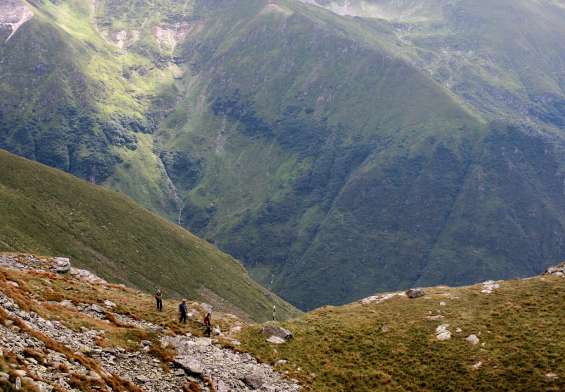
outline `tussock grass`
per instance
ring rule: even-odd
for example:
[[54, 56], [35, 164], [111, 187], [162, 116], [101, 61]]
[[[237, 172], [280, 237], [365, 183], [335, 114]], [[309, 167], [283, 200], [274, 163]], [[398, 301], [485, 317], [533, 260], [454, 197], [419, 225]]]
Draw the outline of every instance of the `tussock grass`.
[[[425, 297], [412, 300], [405, 297], [396, 297], [383, 303], [367, 305], [355, 304], [339, 307], [325, 307], [312, 312], [300, 319], [282, 324], [296, 335], [292, 342], [279, 346], [268, 345], [259, 331], [261, 326], [250, 327], [242, 335], [243, 349], [252, 352], [264, 361], [273, 364], [281, 358], [289, 362], [279, 368], [302, 381], [307, 391], [561, 391], [565, 389], [565, 317], [565, 280], [557, 277], [538, 278], [503, 282], [498, 290], [489, 295], [480, 292], [480, 286], [453, 289], [441, 287], [428, 289]], [[439, 342], [435, 337], [435, 327], [448, 323], [453, 338]], [[479, 335], [480, 344], [473, 346], [464, 339], [471, 334]], [[550, 372], [559, 374], [558, 380], [550, 381], [544, 375]], [[436, 321], [429, 318], [439, 315], [444, 317]], [[483, 363], [477, 370], [472, 367], [479, 362]]]

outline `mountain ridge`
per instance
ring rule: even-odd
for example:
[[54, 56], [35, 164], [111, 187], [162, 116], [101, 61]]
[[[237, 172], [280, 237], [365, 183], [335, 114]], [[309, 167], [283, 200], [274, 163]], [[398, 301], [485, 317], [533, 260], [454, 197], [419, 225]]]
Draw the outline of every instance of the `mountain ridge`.
[[[28, 3], [37, 14], [0, 48], [3, 56], [0, 109], [0, 147], [126, 193], [144, 206], [195, 232], [242, 261], [254, 278], [306, 310], [328, 303], [344, 303], [378, 290], [390, 290], [431, 283], [467, 284], [490, 276], [499, 278], [536, 273], [564, 255], [565, 209], [558, 197], [564, 166], [560, 156], [565, 144], [561, 133], [563, 97], [559, 71], [562, 27], [554, 22], [561, 11], [522, 1], [512, 4], [504, 2], [490, 14], [479, 3], [436, 1], [407, 14], [417, 16], [416, 20], [379, 19], [344, 16], [299, 1], [189, 1], [182, 3], [161, 0], [153, 4], [99, 0], [93, 10], [74, 0]], [[49, 97], [47, 106], [38, 106], [13, 92], [19, 89]], [[506, 18], [542, 20], [515, 34], [520, 40], [508, 42], [517, 26]], [[396, 11], [411, 2], [371, 1]], [[44, 60], [40, 55], [43, 51], [60, 54]], [[545, 55], [533, 56], [536, 41]], [[548, 240], [541, 241], [535, 230], [546, 233]], [[42, 85], [42, 80], [52, 80], [56, 87]], [[52, 39], [39, 39], [44, 29]], [[61, 76], [56, 69], [73, 70]], [[77, 85], [91, 93], [81, 95]], [[432, 22], [420, 18], [429, 13]]]
[[188, 296], [209, 301], [214, 305], [233, 311], [244, 317], [263, 320], [271, 317], [272, 306], [276, 304], [281, 318], [297, 314], [295, 309], [253, 281], [240, 263], [183, 229], [140, 207], [125, 195], [99, 187], [93, 186], [62, 172], [15, 156], [0, 150], [0, 162], [2, 169], [0, 176], [0, 214], [3, 223], [0, 229], [0, 251], [32, 252], [70, 257], [77, 266], [90, 268], [108, 280], [124, 282], [149, 291], [161, 287], [167, 296], [175, 297]]

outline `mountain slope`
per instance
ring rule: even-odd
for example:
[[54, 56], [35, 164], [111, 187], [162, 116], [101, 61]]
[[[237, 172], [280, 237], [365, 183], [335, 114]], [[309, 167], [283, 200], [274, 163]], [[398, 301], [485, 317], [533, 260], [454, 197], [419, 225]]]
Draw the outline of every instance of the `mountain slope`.
[[[544, 275], [521, 280], [487, 282], [469, 287], [453, 288], [443, 286], [421, 289], [411, 300], [404, 292], [380, 293], [352, 304], [338, 307], [328, 306], [284, 323], [248, 324], [231, 315], [215, 311], [212, 318], [216, 331], [211, 338], [205, 337], [201, 321], [207, 309], [203, 304], [189, 302], [192, 315], [187, 325], [176, 320], [176, 302], [166, 299], [163, 312], [154, 311], [152, 296], [124, 286], [86, 280], [71, 273], [55, 273], [57, 262], [49, 257], [0, 254], [0, 345], [4, 354], [0, 357], [0, 388], [14, 387], [19, 377], [25, 392], [56, 385], [60, 391], [86, 390], [141, 391], [169, 390], [232, 391], [275, 390], [288, 391], [412, 391], [463, 390], [562, 391], [565, 385], [565, 339], [563, 303], [565, 294], [565, 263], [548, 269]], [[292, 338], [274, 343], [271, 334], [281, 332], [280, 325], [290, 329]]]
[[188, 323], [177, 322], [177, 301], [165, 300], [162, 312], [155, 310], [152, 296], [124, 286], [98, 281], [87, 280], [72, 273], [54, 273], [58, 262], [52, 258], [29, 255], [10, 255], [2, 254], [0, 258], [0, 363], [0, 389], [4, 391], [22, 391], [55, 390], [63, 392], [99, 390], [121, 392], [162, 391], [197, 391], [208, 392], [222, 390], [244, 392], [256, 390], [276, 390], [288, 392], [298, 392], [300, 388], [296, 381], [290, 380], [266, 364], [260, 364], [252, 356], [235, 351], [226, 345], [238, 343], [233, 337], [247, 324], [231, 314], [213, 311], [214, 333], [206, 338], [202, 321], [207, 311], [207, 305], [189, 302], [190, 312]]
[[87, 267], [107, 279], [124, 282], [149, 291], [162, 286], [167, 296], [199, 298], [225, 309], [260, 320], [269, 318], [275, 303], [281, 318], [296, 314], [292, 307], [251, 280], [240, 264], [211, 245], [135, 204], [131, 199], [118, 193], [88, 184], [69, 175], [0, 151], [0, 220], [0, 250], [69, 256], [79, 266]]
[[283, 325], [294, 333], [294, 338], [290, 342], [277, 346], [276, 350], [262, 338], [259, 327], [248, 329], [242, 338], [243, 348], [254, 352], [261, 360], [274, 364], [284, 360], [278, 369], [288, 371], [303, 382], [307, 391], [413, 391], [466, 390], [497, 391], [501, 390], [524, 391], [561, 391], [565, 386], [565, 349], [563, 324], [565, 316], [562, 307], [565, 296], [565, 265], [560, 266], [561, 275], [547, 275], [521, 280], [489, 282], [479, 285], [459, 288], [439, 287], [427, 288], [423, 297], [410, 299], [403, 293], [380, 294], [357, 303], [338, 307], [324, 307]]
[[322, 6], [340, 15], [364, 18], [365, 23], [389, 26], [406, 48], [411, 61], [438, 82], [489, 118], [502, 118], [540, 124], [557, 129], [564, 127], [565, 95], [563, 81], [563, 61], [565, 28], [562, 23], [565, 13], [562, 1], [550, 0], [533, 1], [527, 0], [511, 1], [503, 0], [493, 3], [487, 0], [467, 1], [436, 0], [423, 3], [416, 1], [364, 0], [308, 0], [304, 2]]
[[[98, 0], [88, 7], [76, 0], [20, 3], [30, 8], [33, 18], [22, 10], [18, 31], [4, 21], [7, 40], [0, 44], [2, 58], [0, 146], [128, 194], [141, 204], [186, 227], [243, 261], [253, 277], [303, 309], [330, 303], [345, 303], [379, 290], [393, 290], [421, 284], [466, 284], [483, 279], [532, 275], [565, 256], [565, 222], [562, 118], [562, 31], [560, 3], [549, 0], [502, 2], [489, 14], [486, 2], [458, 1], [316, 1], [331, 10], [299, 1], [161, 0], [151, 3], [116, 0]], [[514, 20], [535, 20], [527, 26]]]

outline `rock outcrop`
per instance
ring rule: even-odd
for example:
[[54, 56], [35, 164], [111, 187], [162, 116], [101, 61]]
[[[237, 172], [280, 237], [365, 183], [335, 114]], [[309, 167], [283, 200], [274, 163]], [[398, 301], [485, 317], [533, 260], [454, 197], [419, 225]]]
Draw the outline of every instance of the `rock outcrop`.
[[550, 267], [546, 270], [544, 274], [547, 275], [553, 275], [563, 277], [565, 277], [565, 262], [562, 263], [556, 266]]

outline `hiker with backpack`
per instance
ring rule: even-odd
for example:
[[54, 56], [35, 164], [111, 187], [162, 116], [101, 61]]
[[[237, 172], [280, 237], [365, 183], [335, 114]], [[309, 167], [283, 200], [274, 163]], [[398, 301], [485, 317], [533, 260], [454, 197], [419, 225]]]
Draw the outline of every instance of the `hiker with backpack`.
[[208, 312], [204, 318], [205, 334], [206, 336], [210, 337], [211, 335], [212, 330], [211, 319], [211, 313]]
[[185, 324], [187, 321], [188, 308], [186, 302], [186, 298], [185, 300], [184, 298], [179, 306], [179, 322]]
[[160, 288], [156, 291], [155, 295], [156, 305], [158, 311], [163, 311], [162, 292]]

